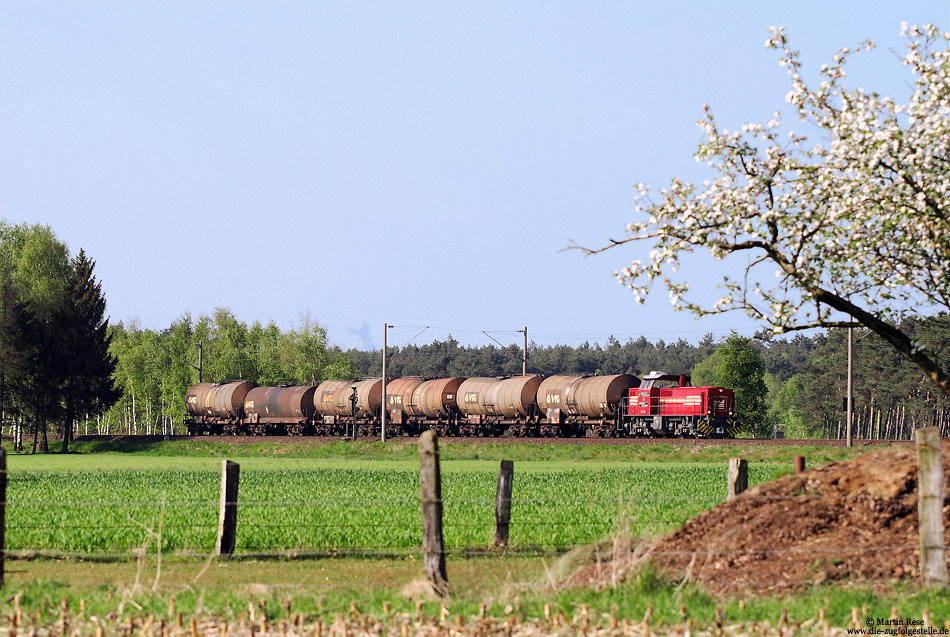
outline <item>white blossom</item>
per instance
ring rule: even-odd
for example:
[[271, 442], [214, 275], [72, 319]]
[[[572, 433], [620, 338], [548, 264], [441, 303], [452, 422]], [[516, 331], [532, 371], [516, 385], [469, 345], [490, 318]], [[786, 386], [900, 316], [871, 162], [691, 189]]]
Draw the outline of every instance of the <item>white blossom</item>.
[[[646, 184], [637, 184], [637, 206], [645, 220], [628, 224], [629, 241], [650, 241], [649, 258], [616, 273], [641, 303], [658, 277], [676, 306], [700, 314], [740, 310], [767, 323], [776, 332], [832, 324], [841, 316], [825, 303], [815, 302], [829, 294], [883, 320], [896, 320], [908, 306], [923, 311], [950, 310], [950, 118], [950, 35], [929, 24], [922, 27], [901, 25], [908, 49], [901, 61], [914, 74], [905, 100], [844, 86], [846, 62], [874, 48], [868, 40], [855, 47], [842, 47], [829, 63], [820, 66], [821, 83], [813, 89], [805, 82], [798, 52], [790, 49], [784, 28], [771, 28], [766, 47], [778, 50], [791, 85], [784, 99], [811, 129], [818, 129], [815, 142], [794, 129], [780, 136], [783, 119], [777, 112], [765, 125], [749, 122], [738, 131], [721, 130], [707, 104], [698, 123], [703, 136], [695, 158], [713, 168], [715, 176], [697, 185], [676, 179], [652, 201]], [[690, 300], [687, 272], [679, 271], [679, 255], [703, 246], [718, 260], [738, 252], [750, 255], [745, 281], [754, 281], [753, 272], [762, 267], [777, 267], [775, 288], [723, 278], [721, 286], [727, 292], [710, 308]]]

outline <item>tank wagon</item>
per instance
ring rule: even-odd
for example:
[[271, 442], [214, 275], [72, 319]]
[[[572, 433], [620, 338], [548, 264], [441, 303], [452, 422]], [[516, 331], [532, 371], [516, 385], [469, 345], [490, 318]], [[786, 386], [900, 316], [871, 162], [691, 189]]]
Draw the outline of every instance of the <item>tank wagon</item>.
[[259, 387], [247, 381], [200, 383], [190, 388], [185, 398], [189, 417], [185, 422], [190, 434], [299, 435], [380, 435], [384, 406], [387, 418], [387, 436], [415, 435], [432, 428], [443, 436], [486, 436], [555, 437], [680, 436], [733, 437], [740, 428], [732, 389], [689, 386], [689, 377], [653, 373], [641, 379], [627, 374], [604, 376], [526, 376], [425, 379], [421, 377], [398, 378], [388, 382], [386, 404], [382, 401], [382, 379], [328, 380], [316, 386]]
[[317, 386], [314, 397], [315, 407], [318, 417], [314, 425], [314, 433], [318, 435], [349, 435], [357, 426], [364, 435], [373, 435], [380, 422], [382, 397], [382, 378], [369, 378], [358, 380], [328, 380]]
[[235, 381], [222, 383], [199, 383], [189, 388], [186, 394], [186, 410], [190, 417], [186, 422], [189, 428], [189, 433], [231, 434], [242, 433], [239, 426], [245, 418], [244, 401], [247, 393], [257, 385], [248, 381]]
[[315, 413], [314, 395], [317, 388], [313, 386], [286, 386], [284, 387], [256, 387], [248, 391], [244, 399], [245, 427], [248, 433], [258, 435], [285, 433], [291, 435], [302, 435], [308, 433]]
[[589, 434], [600, 437], [614, 437], [625, 431], [622, 419], [628, 391], [639, 384], [639, 379], [632, 375], [586, 376], [579, 377], [558, 375], [546, 378], [539, 387], [537, 397], [539, 407], [544, 417], [538, 433], [543, 436], [571, 437]]
[[442, 436], [460, 435], [460, 424], [463, 417], [459, 405], [459, 390], [466, 378], [450, 378], [426, 380], [420, 377], [407, 377], [394, 380], [387, 384], [388, 422], [387, 433], [391, 432], [395, 435], [408, 434], [415, 435], [427, 429], [434, 429]]

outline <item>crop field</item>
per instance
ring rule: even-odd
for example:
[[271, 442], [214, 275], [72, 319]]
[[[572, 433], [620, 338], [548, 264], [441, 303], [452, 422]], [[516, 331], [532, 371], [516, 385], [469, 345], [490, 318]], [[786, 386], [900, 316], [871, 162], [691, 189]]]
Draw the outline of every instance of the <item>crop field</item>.
[[[215, 547], [221, 471], [203, 460], [177, 459], [175, 467], [100, 470], [12, 469], [8, 485], [7, 542], [8, 551], [128, 556], [144, 547], [150, 553], [161, 552], [207, 554]], [[417, 463], [409, 461], [374, 463], [269, 459], [242, 469], [239, 496], [237, 552], [280, 555], [300, 553], [397, 553], [418, 550], [422, 542]], [[726, 464], [525, 462], [515, 464], [510, 541], [513, 550], [550, 552], [600, 540], [619, 530], [638, 535], [669, 531], [693, 515], [726, 499]], [[490, 546], [494, 532], [494, 506], [498, 464], [490, 461], [443, 462], [443, 493], [446, 546], [449, 551], [478, 551]], [[760, 463], [750, 466], [750, 485], [769, 480], [787, 467]]]

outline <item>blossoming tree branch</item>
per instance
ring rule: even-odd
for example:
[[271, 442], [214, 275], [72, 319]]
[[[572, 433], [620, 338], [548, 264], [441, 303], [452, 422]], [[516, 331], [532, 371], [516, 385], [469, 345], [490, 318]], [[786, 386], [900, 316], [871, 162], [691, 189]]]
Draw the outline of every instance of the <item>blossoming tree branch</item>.
[[[638, 184], [637, 213], [647, 219], [627, 225], [628, 236], [595, 250], [571, 244], [589, 255], [636, 241], [652, 244], [648, 260], [637, 259], [614, 275], [643, 302], [657, 278], [667, 287], [673, 306], [701, 315], [740, 310], [768, 325], [777, 334], [797, 330], [846, 326], [856, 321], [883, 337], [924, 371], [925, 375], [950, 396], [950, 375], [938, 363], [934, 352], [895, 327], [902, 312], [939, 313], [950, 310], [950, 34], [930, 25], [910, 28], [903, 26], [908, 51], [901, 61], [914, 74], [911, 94], [905, 103], [860, 89], [848, 90], [844, 85], [848, 60], [874, 48], [869, 40], [857, 48], [844, 48], [820, 69], [821, 81], [817, 88], [804, 82], [798, 52], [790, 48], [784, 29], [772, 28], [767, 47], [781, 51], [780, 65], [787, 68], [792, 87], [785, 100], [804, 123], [802, 132], [783, 132], [780, 113], [766, 124], [745, 124], [740, 131], [721, 130], [708, 106], [699, 122], [704, 134], [696, 158], [712, 167], [717, 177], [700, 185], [676, 180], [655, 199], [646, 185]], [[682, 254], [707, 249], [717, 260], [743, 253], [748, 263], [739, 279], [723, 276], [724, 295], [712, 305], [690, 301], [690, 284], [678, 270]]]

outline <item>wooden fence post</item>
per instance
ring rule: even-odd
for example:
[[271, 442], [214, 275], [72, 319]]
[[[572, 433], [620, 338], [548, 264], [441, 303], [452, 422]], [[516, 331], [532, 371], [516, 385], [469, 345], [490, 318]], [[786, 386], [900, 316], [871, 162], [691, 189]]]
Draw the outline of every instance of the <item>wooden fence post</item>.
[[5, 449], [0, 448], [0, 588], [5, 584], [5, 556], [6, 552], [5, 537], [5, 507], [7, 496], [7, 485], [8, 481], [7, 470], [7, 454]]
[[748, 488], [748, 464], [746, 460], [738, 458], [730, 458], [728, 473], [728, 495], [727, 500], [731, 500]]
[[237, 503], [240, 468], [239, 464], [223, 459], [222, 464], [220, 507], [218, 537], [215, 551], [217, 556], [232, 556], [236, 547]]
[[438, 594], [443, 596], [448, 593], [448, 581], [446, 571], [442, 522], [443, 506], [442, 502], [440, 468], [437, 436], [434, 430], [426, 430], [419, 438], [420, 470], [420, 482], [423, 520], [423, 540], [424, 564], [427, 577]]
[[509, 527], [511, 516], [511, 501], [513, 481], [513, 461], [507, 460], [501, 460], [496, 492], [495, 514], [496, 520], [495, 547], [506, 547], [509, 539]]
[[948, 575], [945, 558], [945, 543], [943, 513], [944, 489], [940, 434], [938, 427], [925, 427], [917, 430], [918, 476], [918, 503], [920, 550], [920, 571], [924, 586], [944, 587], [948, 586]]

